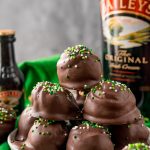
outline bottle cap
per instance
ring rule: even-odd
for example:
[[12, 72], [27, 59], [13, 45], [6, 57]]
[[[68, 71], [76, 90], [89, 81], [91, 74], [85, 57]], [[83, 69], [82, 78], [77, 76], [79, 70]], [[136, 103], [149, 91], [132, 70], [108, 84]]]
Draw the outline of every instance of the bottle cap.
[[2, 29], [4, 30], [0, 30], [0, 36], [8, 36], [15, 35], [15, 30], [7, 29]]

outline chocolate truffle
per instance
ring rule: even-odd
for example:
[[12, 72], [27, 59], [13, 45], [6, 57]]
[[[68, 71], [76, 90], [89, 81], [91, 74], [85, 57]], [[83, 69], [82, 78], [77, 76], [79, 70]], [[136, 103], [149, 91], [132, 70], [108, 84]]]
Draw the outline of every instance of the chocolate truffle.
[[88, 48], [83, 45], [78, 45], [76, 46], [67, 48], [61, 56], [57, 64], [57, 72], [60, 84], [62, 86], [69, 89], [81, 90], [90, 88], [95, 85], [101, 80], [102, 72], [102, 67], [100, 61], [100, 60], [97, 56], [92, 53], [91, 49]]
[[32, 107], [27, 107], [22, 113], [20, 116], [18, 127], [18, 131], [17, 133], [16, 140], [21, 141], [25, 141], [27, 137], [29, 131], [33, 124], [36, 119], [35, 117], [32, 117]]
[[150, 144], [150, 138], [149, 140], [150, 134], [150, 133], [147, 127], [144, 126], [144, 123], [142, 119], [140, 120], [134, 122], [134, 123], [126, 125], [117, 125], [111, 126], [111, 128], [112, 140], [115, 145], [115, 149], [118, 150], [122, 149], [122, 148], [131, 143], [136, 143], [141, 142], [146, 144]]
[[14, 128], [15, 127], [16, 113], [13, 109], [14, 108], [7, 107], [9, 106], [1, 105], [0, 106], [0, 142], [3, 142], [7, 136]]
[[121, 150], [150, 150], [150, 146], [147, 145], [143, 143], [132, 143], [134, 144], [129, 144], [125, 147]]
[[81, 125], [73, 127], [70, 132], [67, 144], [67, 146], [66, 150], [114, 150], [114, 147], [112, 142], [111, 141], [110, 137], [106, 132], [103, 127], [99, 126], [100, 125], [89, 123], [91, 124], [87, 124], [86, 122]]
[[87, 96], [84, 104], [83, 113], [84, 118], [87, 120], [101, 124], [108, 125], [112, 125], [127, 124], [131, 123], [136, 119], [142, 118], [141, 117], [140, 112], [137, 108], [136, 106], [136, 102], [135, 97], [129, 88], [127, 88], [127, 86], [118, 82], [112, 81], [103, 81], [103, 82], [98, 84], [98, 85], [91, 89], [90, 93]]
[[45, 119], [39, 118], [40, 119], [36, 120], [34, 124], [31, 128], [28, 135], [27, 140], [21, 145], [23, 146], [25, 150], [58, 150], [62, 150], [64, 149], [66, 140], [67, 140], [68, 132], [64, 126], [60, 123], [56, 123], [55, 121], [50, 121]]
[[62, 88], [59, 84], [49, 82], [45, 81], [47, 82], [39, 82], [33, 90], [31, 95], [32, 97], [32, 108], [32, 116], [37, 117], [41, 117], [52, 120], [75, 120], [80, 118], [81, 113], [79, 108], [72, 94], [67, 90]]

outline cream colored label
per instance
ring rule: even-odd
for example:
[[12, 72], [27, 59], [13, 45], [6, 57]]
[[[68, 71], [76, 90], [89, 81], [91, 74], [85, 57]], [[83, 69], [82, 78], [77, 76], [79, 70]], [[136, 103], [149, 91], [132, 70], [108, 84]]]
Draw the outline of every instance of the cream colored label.
[[[110, 63], [110, 68], [118, 69], [129, 70], [140, 70], [141, 68], [140, 69], [139, 64], [148, 64], [149, 62], [149, 60], [145, 57], [133, 57], [131, 53], [130, 53], [126, 50], [118, 50], [118, 54], [114, 55], [108, 54], [105, 55], [105, 60], [109, 61]], [[131, 67], [130, 64], [134, 64], [135, 66], [132, 65]]]

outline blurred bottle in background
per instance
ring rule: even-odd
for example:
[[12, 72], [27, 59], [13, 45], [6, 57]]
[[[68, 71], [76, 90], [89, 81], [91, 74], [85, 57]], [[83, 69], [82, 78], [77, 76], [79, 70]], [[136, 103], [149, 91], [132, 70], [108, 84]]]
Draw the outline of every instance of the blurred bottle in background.
[[137, 100], [137, 106], [142, 110], [144, 105], [145, 113], [146, 111], [150, 117], [150, 102], [150, 1], [148, 0], [100, 0], [100, 12], [102, 23], [102, 28], [104, 38], [103, 45], [103, 55], [104, 77], [106, 78], [118, 81], [127, 84], [135, 95]]
[[11, 30], [0, 30], [0, 103], [5, 104], [16, 109], [17, 111], [22, 109], [21, 106], [20, 99], [22, 95], [23, 91], [23, 85], [24, 77], [22, 73], [18, 67], [17, 66], [15, 58], [14, 49], [15, 35], [15, 31]]

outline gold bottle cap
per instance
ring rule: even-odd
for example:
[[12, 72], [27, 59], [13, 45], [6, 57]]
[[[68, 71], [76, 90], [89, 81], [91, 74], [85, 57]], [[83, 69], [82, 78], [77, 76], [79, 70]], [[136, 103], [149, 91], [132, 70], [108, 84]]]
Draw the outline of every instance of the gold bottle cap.
[[2, 29], [4, 30], [0, 30], [0, 36], [6, 36], [15, 35], [15, 30], [7, 29]]

